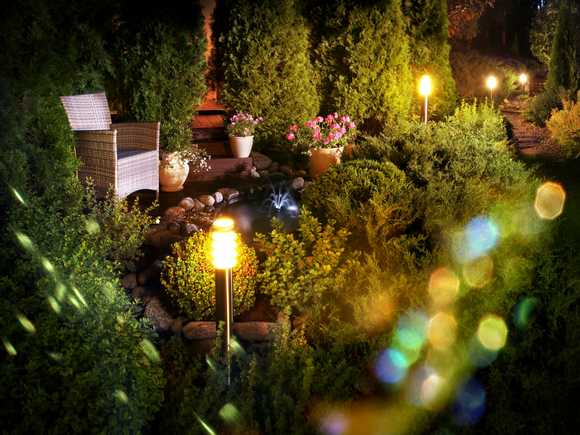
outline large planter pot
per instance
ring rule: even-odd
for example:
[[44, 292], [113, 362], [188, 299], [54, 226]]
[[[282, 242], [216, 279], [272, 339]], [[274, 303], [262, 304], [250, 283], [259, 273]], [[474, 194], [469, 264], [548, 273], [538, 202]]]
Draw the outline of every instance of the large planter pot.
[[252, 149], [253, 141], [254, 136], [236, 137], [238, 136], [229, 136], [229, 141], [232, 152], [234, 157], [239, 158], [245, 158], [249, 157]]
[[160, 190], [164, 192], [174, 192], [182, 190], [190, 170], [188, 162], [183, 160], [175, 153], [167, 153], [162, 156], [160, 164], [159, 176], [160, 184]]
[[316, 148], [312, 149], [310, 154], [309, 173], [312, 178], [316, 178], [328, 170], [332, 166], [340, 163], [343, 151], [343, 147], [338, 147], [334, 148]]

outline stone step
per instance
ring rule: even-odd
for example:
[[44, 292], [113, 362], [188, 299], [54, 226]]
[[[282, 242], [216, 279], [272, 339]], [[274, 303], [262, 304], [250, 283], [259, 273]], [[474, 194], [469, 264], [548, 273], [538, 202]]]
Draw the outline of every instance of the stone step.
[[222, 128], [201, 128], [192, 130], [192, 140], [194, 143], [205, 142], [209, 142], [224, 141], [228, 138], [225, 130], [222, 126]]
[[207, 172], [200, 174], [194, 174], [190, 172], [186, 182], [189, 183], [193, 183], [199, 181], [216, 181], [231, 176], [239, 176], [243, 171], [249, 173], [253, 165], [253, 161], [251, 157], [245, 158], [212, 158], [209, 162], [211, 169]]
[[199, 148], [206, 150], [209, 155], [213, 158], [217, 158], [232, 157], [229, 145], [226, 140], [220, 140], [216, 141], [197, 141]]
[[192, 129], [212, 129], [217, 128], [224, 129], [225, 116], [224, 114], [209, 112], [211, 113], [199, 113], [192, 118]]

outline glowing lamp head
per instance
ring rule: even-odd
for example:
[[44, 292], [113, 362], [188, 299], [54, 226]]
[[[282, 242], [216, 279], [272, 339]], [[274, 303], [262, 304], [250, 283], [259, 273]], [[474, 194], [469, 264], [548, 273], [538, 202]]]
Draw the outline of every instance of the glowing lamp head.
[[221, 270], [234, 268], [237, 263], [237, 235], [234, 229], [234, 221], [230, 218], [222, 217], [213, 222], [211, 233], [211, 257], [214, 267]]
[[486, 84], [487, 88], [493, 91], [493, 90], [497, 88], [498, 84], [498, 79], [494, 75], [490, 75], [486, 80]]
[[425, 97], [430, 95], [432, 91], [432, 81], [430, 76], [426, 75], [425, 75], [421, 77], [419, 84], [419, 91], [420, 95]]
[[522, 85], [526, 85], [528, 83], [529, 79], [528, 75], [525, 73], [521, 73], [519, 76], [519, 83]]

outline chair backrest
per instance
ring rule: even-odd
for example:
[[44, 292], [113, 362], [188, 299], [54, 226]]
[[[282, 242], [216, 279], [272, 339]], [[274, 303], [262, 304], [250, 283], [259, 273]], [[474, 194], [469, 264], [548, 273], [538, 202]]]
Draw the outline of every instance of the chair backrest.
[[105, 92], [98, 93], [69, 96], [61, 96], [60, 99], [66, 112], [72, 130], [76, 131], [97, 130], [109, 130], [111, 125], [111, 117]]

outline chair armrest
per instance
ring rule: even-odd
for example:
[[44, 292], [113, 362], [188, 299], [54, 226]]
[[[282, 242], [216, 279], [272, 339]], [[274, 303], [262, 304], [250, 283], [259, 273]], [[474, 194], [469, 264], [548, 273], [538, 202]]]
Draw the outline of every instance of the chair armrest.
[[136, 122], [134, 123], [116, 123], [111, 125], [111, 128], [117, 131], [117, 142], [119, 149], [130, 149], [159, 150], [159, 134], [160, 122]]
[[92, 130], [90, 131], [75, 131], [76, 152], [78, 157], [83, 161], [85, 165], [90, 166], [92, 161], [98, 161], [98, 165], [106, 165], [110, 162], [112, 166], [116, 166], [117, 154], [117, 132], [113, 130]]

